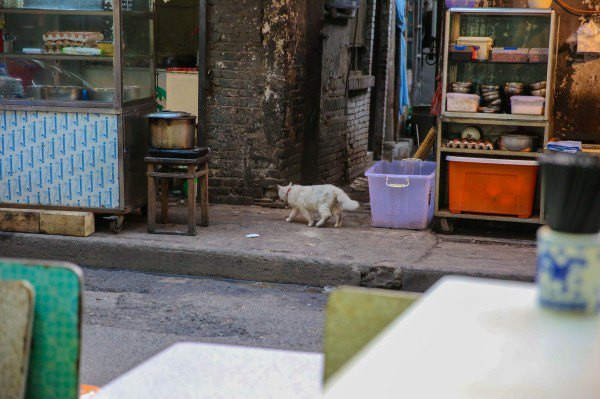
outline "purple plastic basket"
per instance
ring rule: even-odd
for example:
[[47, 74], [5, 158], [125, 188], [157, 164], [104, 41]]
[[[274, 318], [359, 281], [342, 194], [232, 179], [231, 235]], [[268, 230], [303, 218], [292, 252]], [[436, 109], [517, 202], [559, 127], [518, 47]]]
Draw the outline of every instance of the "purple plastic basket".
[[476, 2], [476, 0], [445, 0], [446, 7], [449, 8], [473, 8]]
[[389, 162], [379, 161], [364, 174], [368, 177], [371, 207], [372, 223], [373, 227], [379, 227], [405, 229], [423, 229], [427, 227], [433, 218], [435, 198], [435, 180], [436, 162], [400, 161]]

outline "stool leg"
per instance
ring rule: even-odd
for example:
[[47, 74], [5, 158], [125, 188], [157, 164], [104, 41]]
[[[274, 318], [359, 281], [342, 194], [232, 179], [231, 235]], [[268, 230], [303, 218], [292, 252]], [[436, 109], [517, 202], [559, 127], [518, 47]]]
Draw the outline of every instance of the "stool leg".
[[[148, 191], [148, 201], [147, 224], [147, 228], [149, 233], [153, 233], [156, 229], [156, 182], [154, 177], [148, 175], [147, 179]], [[148, 173], [152, 173], [155, 169], [153, 164], [148, 164], [147, 169]]]
[[205, 164], [204, 169], [205, 167], [205, 175], [200, 178], [200, 196], [201, 218], [201, 226], [208, 227], [209, 223], [209, 212], [208, 183], [208, 164]]
[[168, 220], [168, 182], [169, 184], [168, 178], [161, 178], [161, 223], [163, 224], [167, 224]]
[[[190, 235], [196, 235], [196, 201], [197, 185], [197, 181], [195, 177], [193, 177], [188, 179], [188, 231]], [[196, 166], [191, 164], [188, 168], [188, 175], [193, 176], [195, 171]]]

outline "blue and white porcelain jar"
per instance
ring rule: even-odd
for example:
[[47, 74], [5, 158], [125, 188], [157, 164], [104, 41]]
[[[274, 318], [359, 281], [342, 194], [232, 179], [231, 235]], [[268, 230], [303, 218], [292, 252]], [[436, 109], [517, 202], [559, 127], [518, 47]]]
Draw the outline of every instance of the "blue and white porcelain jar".
[[573, 234], [554, 231], [549, 226], [544, 226], [538, 231], [537, 282], [541, 306], [559, 310], [592, 313], [600, 311], [600, 234]]

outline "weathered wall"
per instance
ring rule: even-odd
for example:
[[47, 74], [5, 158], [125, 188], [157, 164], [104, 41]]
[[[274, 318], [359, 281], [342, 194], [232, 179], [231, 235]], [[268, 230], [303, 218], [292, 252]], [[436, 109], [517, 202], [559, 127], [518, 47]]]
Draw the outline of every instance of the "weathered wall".
[[[600, 56], [577, 54], [575, 44], [569, 40], [583, 22], [587, 21], [590, 17], [581, 18], [566, 11], [554, 1], [553, 8], [560, 17], [559, 38], [559, 51], [557, 63], [554, 115], [554, 132], [560, 139], [574, 139], [589, 142], [600, 142]], [[527, 0], [481, 0], [480, 6], [500, 7], [504, 6], [527, 7]], [[568, 4], [576, 8], [586, 10], [600, 10], [600, 2], [593, 0], [564, 0]], [[600, 22], [600, 15], [596, 15], [596, 20]]]
[[[324, 40], [321, 76], [321, 99], [318, 159], [318, 182], [336, 183], [351, 180], [363, 172], [367, 165], [370, 104], [371, 100], [369, 80], [372, 70], [373, 46], [376, 0], [362, 0], [357, 17], [346, 22], [326, 20], [323, 29]], [[362, 70], [350, 71], [350, 47], [359, 43], [365, 46]]]
[[[368, 149], [370, 122], [371, 104], [371, 88], [360, 90], [350, 91], [347, 108], [348, 119], [347, 124], [347, 176], [350, 181], [362, 174], [368, 166]], [[376, 0], [367, 0], [365, 16], [366, 20], [365, 39], [367, 50], [365, 58], [363, 60], [363, 74], [371, 77], [373, 68], [374, 43], [376, 10], [377, 5]]]
[[300, 177], [300, 165], [304, 108], [303, 69], [305, 55], [303, 49], [305, 0], [208, 0], [208, 49], [209, 87], [207, 95], [207, 120], [208, 144], [213, 150], [213, 159], [211, 167], [211, 201], [250, 205], [255, 198], [274, 197], [276, 184], [291, 180], [298, 181]]
[[350, 24], [332, 24], [326, 22], [323, 28], [324, 41], [321, 77], [321, 95], [318, 157], [318, 182], [337, 183], [344, 180], [347, 139], [346, 90], [346, 81], [350, 59], [348, 48], [348, 44], [350, 40]]

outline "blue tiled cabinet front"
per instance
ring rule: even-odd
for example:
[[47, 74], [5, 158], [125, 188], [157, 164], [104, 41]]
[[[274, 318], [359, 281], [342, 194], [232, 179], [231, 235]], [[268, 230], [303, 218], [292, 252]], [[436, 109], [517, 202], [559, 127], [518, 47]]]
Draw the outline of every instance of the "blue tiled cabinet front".
[[118, 115], [72, 112], [4, 111], [0, 109], [0, 204], [23, 204], [91, 208], [119, 209], [120, 204], [119, 188]]

